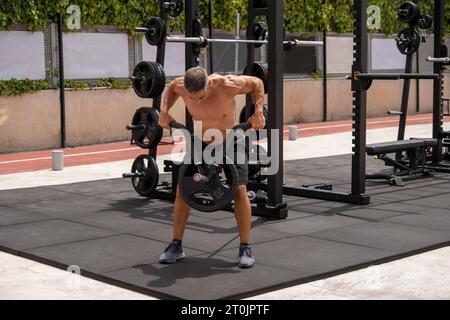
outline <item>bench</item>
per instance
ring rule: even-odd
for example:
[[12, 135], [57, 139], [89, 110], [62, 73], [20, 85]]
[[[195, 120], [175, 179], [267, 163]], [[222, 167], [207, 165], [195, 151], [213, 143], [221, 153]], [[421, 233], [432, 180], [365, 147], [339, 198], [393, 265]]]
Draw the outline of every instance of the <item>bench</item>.
[[[431, 174], [431, 171], [426, 168], [427, 150], [437, 145], [437, 139], [424, 139], [412, 138], [414, 139], [372, 144], [366, 146], [366, 151], [369, 156], [375, 156], [376, 158], [384, 161], [386, 166], [393, 166], [393, 173], [376, 173], [366, 174], [366, 179], [387, 179], [391, 185], [403, 186], [404, 184], [401, 176], [406, 176], [420, 174], [427, 176]], [[393, 153], [398, 154], [394, 159], [388, 155]]]

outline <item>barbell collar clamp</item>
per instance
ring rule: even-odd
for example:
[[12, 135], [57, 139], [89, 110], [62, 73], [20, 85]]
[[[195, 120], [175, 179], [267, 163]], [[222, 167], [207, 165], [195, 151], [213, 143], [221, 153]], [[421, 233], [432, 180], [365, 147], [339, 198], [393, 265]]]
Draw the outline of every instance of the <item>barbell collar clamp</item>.
[[207, 184], [209, 184], [210, 180], [208, 176], [203, 175], [199, 173], [195, 173], [193, 176], [193, 180], [196, 182], [201, 182]]
[[429, 56], [426, 60], [427, 62], [440, 63], [446, 64], [450, 63], [450, 57], [444, 57], [438, 58]]

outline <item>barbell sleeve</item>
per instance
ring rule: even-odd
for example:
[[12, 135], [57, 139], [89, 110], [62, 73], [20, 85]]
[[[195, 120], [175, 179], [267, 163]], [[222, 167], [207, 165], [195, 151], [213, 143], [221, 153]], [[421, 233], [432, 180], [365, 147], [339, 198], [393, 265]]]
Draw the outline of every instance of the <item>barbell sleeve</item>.
[[426, 60], [427, 62], [440, 63], [446, 64], [450, 63], [450, 57], [444, 57], [438, 58], [429, 56]]
[[148, 28], [142, 27], [135, 27], [135, 30], [136, 32], [145, 33], [148, 31]]
[[324, 42], [322, 41], [311, 41], [299, 40], [295, 39], [295, 40], [288, 41], [284, 41], [285, 44], [289, 44], [295, 47], [309, 47], [324, 46]]

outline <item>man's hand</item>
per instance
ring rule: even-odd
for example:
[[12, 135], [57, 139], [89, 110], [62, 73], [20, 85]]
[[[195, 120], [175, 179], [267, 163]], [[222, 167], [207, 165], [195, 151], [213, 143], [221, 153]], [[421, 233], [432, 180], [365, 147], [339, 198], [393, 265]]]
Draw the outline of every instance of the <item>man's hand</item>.
[[174, 119], [170, 116], [168, 112], [166, 111], [161, 110], [159, 117], [159, 126], [166, 129], [170, 129], [170, 124]]
[[251, 125], [252, 129], [259, 130], [263, 129], [265, 126], [266, 119], [265, 118], [262, 111], [256, 110], [254, 114], [248, 119], [248, 121]]

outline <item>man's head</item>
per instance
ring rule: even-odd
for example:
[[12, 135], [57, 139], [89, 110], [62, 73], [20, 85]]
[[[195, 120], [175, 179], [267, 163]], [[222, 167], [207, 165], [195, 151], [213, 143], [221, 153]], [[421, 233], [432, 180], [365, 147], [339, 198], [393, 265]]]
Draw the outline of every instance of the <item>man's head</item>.
[[207, 97], [208, 83], [208, 75], [205, 69], [199, 67], [190, 68], [186, 73], [184, 77], [184, 86], [189, 96], [193, 100], [202, 100]]

